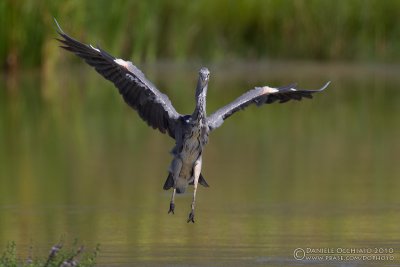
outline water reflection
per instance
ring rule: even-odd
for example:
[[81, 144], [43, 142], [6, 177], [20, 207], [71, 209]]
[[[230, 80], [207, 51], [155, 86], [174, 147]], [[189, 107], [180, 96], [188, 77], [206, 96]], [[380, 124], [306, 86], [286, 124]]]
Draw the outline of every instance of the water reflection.
[[[172, 140], [148, 128], [122, 101], [113, 87], [88, 68], [80, 66], [78, 70], [62, 70], [50, 83], [33, 75], [22, 75], [14, 91], [0, 90], [0, 245], [14, 239], [20, 247], [22, 256], [27, 253], [29, 244], [35, 244], [39, 253], [47, 253], [48, 247], [63, 236], [67, 239], [79, 238], [89, 246], [101, 243], [103, 251], [99, 260], [102, 265], [158, 265], [169, 264], [187, 266], [246, 266], [253, 265], [268, 266], [300, 264], [293, 259], [293, 250], [298, 247], [393, 247], [399, 259], [400, 239], [398, 231], [400, 197], [397, 192], [399, 187], [400, 124], [398, 118], [399, 79], [376, 72], [354, 72], [356, 79], [333, 68], [310, 71], [300, 67], [302, 73], [274, 71], [273, 66], [258, 66], [249, 72], [236, 71], [234, 76], [226, 76], [229, 71], [214, 69], [210, 86], [208, 108], [209, 112], [228, 102], [253, 86], [268, 83], [272, 85], [284, 84], [296, 80], [306, 87], [317, 87], [333, 76], [333, 84], [325, 93], [317, 96], [315, 100], [251, 108], [232, 117], [222, 127], [212, 134], [205, 152], [203, 174], [212, 187], [199, 189], [196, 225], [185, 224], [191, 200], [190, 194], [177, 197], [175, 216], [168, 215], [169, 193], [162, 190], [170, 157], [168, 153], [173, 144]], [[168, 94], [179, 112], [192, 112], [196, 69], [182, 71], [150, 70], [148, 76], [160, 78], [154, 82]]]

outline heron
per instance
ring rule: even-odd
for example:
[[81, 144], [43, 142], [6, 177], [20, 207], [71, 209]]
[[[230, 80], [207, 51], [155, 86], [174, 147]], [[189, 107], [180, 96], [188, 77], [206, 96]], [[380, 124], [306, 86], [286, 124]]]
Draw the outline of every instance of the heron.
[[330, 82], [325, 83], [320, 89], [314, 90], [299, 89], [295, 84], [280, 87], [260, 86], [248, 91], [229, 104], [217, 110], [208, 116], [206, 112], [206, 99], [210, 75], [210, 71], [204, 66], [199, 71], [197, 85], [195, 91], [195, 107], [192, 114], [181, 114], [177, 112], [167, 95], [158, 90], [132, 62], [114, 57], [98, 46], [82, 43], [66, 34], [55, 19], [58, 36], [57, 40], [61, 43], [60, 47], [73, 53], [83, 59], [107, 80], [111, 81], [118, 90], [125, 102], [139, 114], [140, 118], [153, 128], [168, 135], [176, 141], [171, 153], [173, 158], [168, 170], [168, 175], [162, 189], [167, 190], [172, 189], [172, 195], [170, 200], [168, 213], [175, 214], [175, 195], [184, 193], [189, 185], [193, 185], [193, 192], [190, 211], [187, 221], [194, 223], [195, 213], [196, 195], [199, 184], [205, 187], [210, 187], [201, 172], [203, 151], [208, 141], [209, 134], [222, 125], [225, 120], [235, 113], [251, 105], [261, 106], [265, 104], [271, 104], [275, 102], [284, 103], [290, 100], [301, 100], [305, 98], [312, 98], [314, 94], [322, 91], [328, 86]]

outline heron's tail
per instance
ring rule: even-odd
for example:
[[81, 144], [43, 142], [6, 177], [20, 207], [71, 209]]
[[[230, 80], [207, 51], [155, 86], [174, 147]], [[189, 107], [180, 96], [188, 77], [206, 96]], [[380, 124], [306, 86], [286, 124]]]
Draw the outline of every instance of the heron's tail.
[[[178, 178], [176, 186], [177, 193], [184, 193], [188, 185], [193, 185], [194, 183], [193, 181], [189, 182], [186, 179], [182, 178]], [[174, 181], [173, 176], [170, 172], [164, 184], [163, 188], [164, 190], [168, 190], [174, 186]], [[199, 179], [199, 184], [203, 185], [205, 187], [209, 187], [208, 183], [206, 181], [202, 175], [203, 174], [200, 174]]]
[[[184, 193], [189, 184], [188, 182], [185, 178], [181, 178], [179, 176], [176, 182], [176, 192], [179, 193]], [[168, 190], [173, 187], [175, 182], [171, 173], [170, 172], [164, 184], [163, 188], [164, 190]]]
[[184, 193], [189, 184], [187, 180], [184, 178], [178, 177], [176, 181], [176, 192], [179, 193]]

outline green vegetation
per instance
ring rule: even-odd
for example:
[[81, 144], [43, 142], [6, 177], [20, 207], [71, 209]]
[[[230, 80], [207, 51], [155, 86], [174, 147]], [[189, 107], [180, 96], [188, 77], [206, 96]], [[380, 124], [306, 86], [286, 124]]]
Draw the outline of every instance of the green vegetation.
[[98, 43], [111, 52], [138, 61], [154, 61], [159, 59], [220, 61], [227, 58], [266, 59], [347, 60], [354, 61], [394, 62], [400, 60], [400, 25], [398, 21], [398, 10], [400, 10], [400, 0], [355, 0], [341, 1], [319, 0], [277, 0], [215, 1], [207, 0], [191, 2], [177, 0], [169, 1], [105, 1], [53, 1], [49, 0], [25, 1], [15, 1], [7, 0], [0, 2], [0, 56], [1, 68], [37, 67], [44, 66], [60, 56], [53, 38], [56, 37], [53, 17], [57, 18], [66, 32], [87, 42]]
[[70, 267], [74, 266], [87, 267], [94, 266], [96, 263], [96, 258], [99, 251], [99, 245], [93, 252], [85, 253], [83, 246], [76, 248], [76, 244], [69, 250], [62, 250], [63, 247], [62, 244], [58, 244], [52, 247], [50, 252], [47, 258], [41, 259], [33, 259], [30, 254], [26, 260], [19, 259], [17, 255], [16, 245], [13, 241], [6, 246], [5, 250], [0, 257], [0, 267], [58, 267]]

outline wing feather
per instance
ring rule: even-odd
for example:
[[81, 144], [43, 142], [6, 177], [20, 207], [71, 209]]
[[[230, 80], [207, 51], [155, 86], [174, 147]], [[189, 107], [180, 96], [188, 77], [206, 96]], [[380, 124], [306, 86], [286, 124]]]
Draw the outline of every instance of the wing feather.
[[303, 98], [312, 98], [312, 94], [323, 91], [329, 84], [331, 82], [327, 82], [323, 87], [317, 90], [306, 90], [297, 88], [296, 84], [291, 85], [278, 88], [274, 88], [266, 86], [262, 87], [257, 87], [247, 92], [229, 104], [219, 109], [208, 117], [207, 120], [210, 130], [217, 128], [222, 125], [223, 122], [233, 114], [238, 111], [243, 109], [252, 104], [259, 106], [266, 104], [270, 104], [279, 101], [279, 103], [284, 103], [289, 101], [293, 99], [299, 101]]
[[96, 48], [91, 45], [84, 44], [65, 34], [55, 20], [58, 28], [57, 32], [62, 37], [57, 40], [61, 43], [60, 47], [77, 55], [82, 58], [100, 74], [105, 78], [113, 82], [119, 91], [126, 103], [139, 113], [139, 116], [151, 127], [164, 133], [168, 132], [171, 137], [175, 139], [175, 126], [181, 114], [176, 111], [168, 97], [157, 89], [151, 82], [147, 80], [142, 72], [131, 62], [120, 59], [117, 59], [98, 47]]

